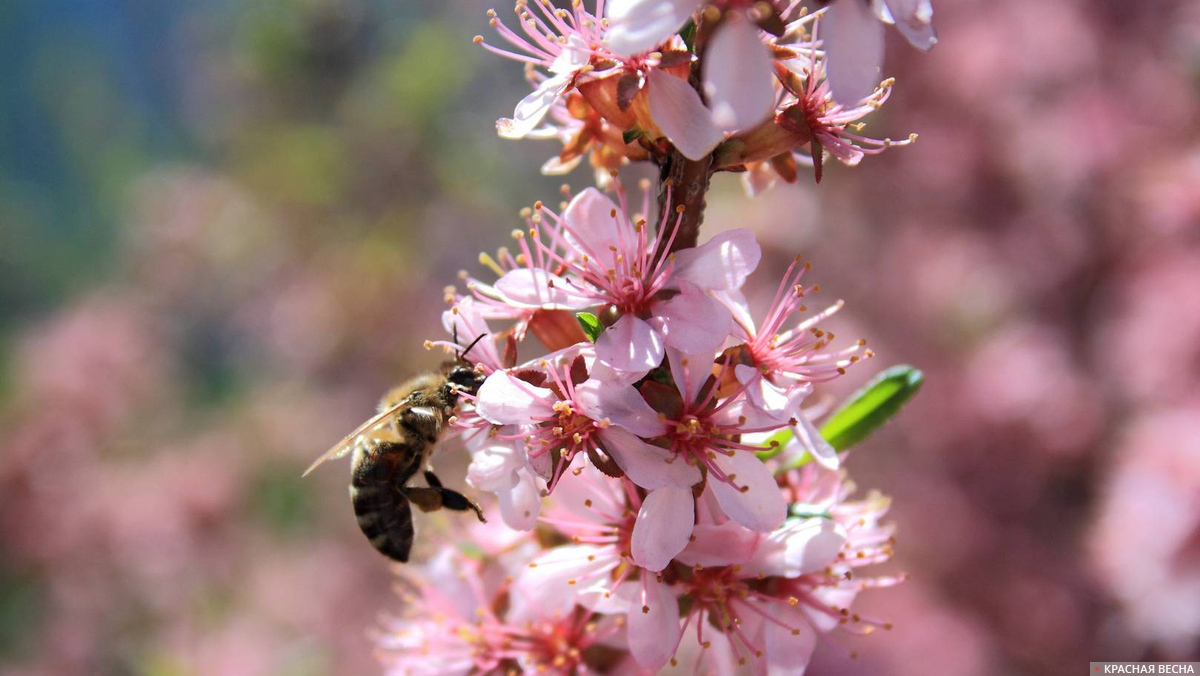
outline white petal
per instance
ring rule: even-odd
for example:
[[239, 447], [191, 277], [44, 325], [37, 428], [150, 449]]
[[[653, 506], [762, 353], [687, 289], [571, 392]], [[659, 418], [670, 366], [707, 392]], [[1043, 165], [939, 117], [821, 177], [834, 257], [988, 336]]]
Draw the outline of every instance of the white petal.
[[541, 497], [536, 478], [530, 471], [524, 469], [518, 472], [518, 482], [511, 490], [497, 493], [502, 518], [507, 525], [516, 530], [531, 530], [537, 525], [537, 518], [540, 513]]
[[689, 159], [698, 160], [706, 156], [723, 140], [724, 136], [712, 119], [710, 111], [705, 107], [697, 91], [687, 81], [654, 69], [648, 77], [650, 114], [655, 123], [682, 154]]
[[726, 131], [751, 128], [764, 120], [773, 111], [775, 99], [771, 59], [756, 27], [736, 13], [731, 13], [725, 23], [718, 27], [705, 55], [704, 89], [716, 124]]
[[731, 458], [719, 453], [715, 462], [726, 475], [733, 477], [738, 488], [710, 476], [708, 484], [723, 511], [733, 520], [749, 529], [764, 532], [772, 531], [780, 525], [786, 516], [787, 504], [770, 470], [754, 454], [747, 451], [736, 451]]
[[647, 51], [666, 41], [684, 24], [701, 4], [701, 0], [609, 0], [605, 10], [610, 23], [606, 36], [606, 43], [611, 50], [620, 55], [627, 56]]
[[596, 343], [595, 348], [598, 361], [618, 371], [644, 374], [661, 363], [665, 349], [662, 335], [642, 319], [631, 315], [625, 315], [601, 334]]
[[479, 390], [476, 402], [476, 409], [481, 417], [494, 424], [529, 424], [532, 418], [552, 415], [556, 398], [551, 390], [539, 387], [518, 379], [503, 371], [497, 371], [488, 376]]
[[743, 565], [742, 571], [745, 576], [761, 575], [792, 578], [822, 570], [834, 562], [845, 540], [845, 534], [832, 520], [818, 517], [801, 520], [797, 519], [788, 520], [783, 527], [772, 532], [760, 542], [754, 557]]
[[468, 484], [480, 490], [497, 493], [510, 490], [518, 483], [517, 471], [526, 466], [526, 451], [522, 440], [507, 440], [498, 438], [489, 438], [487, 443], [477, 451], [473, 452], [467, 475]]
[[704, 290], [739, 290], [747, 278], [756, 268], [761, 258], [761, 249], [753, 233], [745, 229], [733, 229], [720, 232], [702, 245], [675, 252], [672, 280], [685, 280]]
[[756, 335], [756, 327], [745, 296], [740, 290], [730, 290], [728, 291], [718, 291], [710, 292], [712, 297], [729, 309], [735, 323], [735, 328], [744, 333], [742, 337], [749, 341]]
[[549, 111], [568, 83], [571, 73], [565, 73], [546, 79], [530, 94], [520, 101], [516, 106], [513, 119], [503, 118], [497, 121], [497, 131], [500, 136], [507, 139], [522, 139], [533, 130]]
[[734, 367], [735, 378], [745, 387], [751, 406], [766, 417], [783, 425], [792, 418], [801, 416], [800, 407], [811, 388], [804, 385], [795, 385], [790, 389], [779, 387], [762, 375], [761, 371], [748, 365], [739, 364]]
[[657, 581], [656, 576], [647, 575], [642, 577], [645, 590], [645, 595], [636, 595], [628, 613], [628, 635], [629, 648], [637, 662], [647, 669], [656, 670], [664, 666], [675, 653], [682, 635], [677, 598], [668, 586]]
[[568, 74], [573, 73], [589, 63], [591, 52], [586, 43], [579, 35], [571, 34], [567, 43], [548, 69], [555, 74]]
[[886, 5], [897, 28], [911, 45], [924, 51], [928, 51], [937, 41], [936, 33], [932, 25], [933, 8], [930, 0], [886, 0]]
[[540, 170], [543, 175], [555, 176], [568, 174], [576, 168], [584, 159], [584, 155], [581, 154], [566, 162], [561, 161], [559, 156], [556, 155], [547, 160], [542, 166]]
[[693, 465], [689, 464], [666, 449], [646, 443], [631, 433], [618, 427], [611, 427], [601, 431], [600, 435], [613, 459], [636, 485], [651, 490], [665, 486], [689, 487], [699, 482], [701, 478], [699, 470]]
[[639, 566], [654, 572], [663, 570], [678, 553], [688, 544], [694, 522], [694, 499], [691, 489], [673, 486], [666, 486], [650, 492], [639, 510], [631, 540], [631, 549], [634, 560]]
[[880, 68], [883, 58], [883, 25], [863, 0], [842, 0], [829, 7], [817, 30], [826, 47], [828, 80], [834, 99], [844, 105], [851, 105], [872, 93], [880, 81]]
[[823, 437], [804, 413], [802, 412], [797, 416], [797, 424], [792, 426], [795, 437], [820, 465], [828, 469], [837, 469], [841, 463], [836, 451]]

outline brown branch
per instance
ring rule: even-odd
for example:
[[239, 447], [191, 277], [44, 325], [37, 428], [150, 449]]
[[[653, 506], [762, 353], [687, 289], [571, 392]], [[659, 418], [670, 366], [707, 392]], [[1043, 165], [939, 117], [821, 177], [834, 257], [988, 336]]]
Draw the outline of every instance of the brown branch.
[[[685, 157], [676, 149], [672, 149], [660, 165], [660, 175], [658, 199], [658, 223], [665, 226], [665, 232], [669, 234], [679, 218], [678, 229], [669, 249], [673, 251], [697, 246], [700, 228], [703, 222], [706, 204], [705, 198], [713, 171], [714, 158], [711, 154], [699, 160], [691, 160]], [[700, 81], [700, 70], [709, 37], [720, 15], [712, 16], [710, 12], [700, 14], [694, 38], [697, 58], [692, 66], [688, 81], [703, 99], [704, 93]], [[658, 255], [663, 255], [669, 235], [660, 238]]]
[[696, 247], [706, 207], [705, 197], [709, 186], [712, 173], [713, 159], [711, 155], [697, 161], [688, 159], [673, 148], [660, 167], [660, 177], [658, 198], [659, 216], [658, 223], [666, 225], [664, 235], [660, 240], [660, 249], [666, 245], [669, 233], [679, 219], [677, 232], [671, 244], [670, 251]]

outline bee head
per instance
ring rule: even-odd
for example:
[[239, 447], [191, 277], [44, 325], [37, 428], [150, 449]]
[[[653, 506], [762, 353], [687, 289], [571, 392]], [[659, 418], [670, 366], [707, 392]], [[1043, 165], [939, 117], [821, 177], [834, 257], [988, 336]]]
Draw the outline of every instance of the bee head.
[[457, 390], [473, 394], [477, 393], [485, 378], [485, 375], [476, 371], [472, 366], [463, 364], [458, 364], [450, 368], [446, 375], [448, 383]]

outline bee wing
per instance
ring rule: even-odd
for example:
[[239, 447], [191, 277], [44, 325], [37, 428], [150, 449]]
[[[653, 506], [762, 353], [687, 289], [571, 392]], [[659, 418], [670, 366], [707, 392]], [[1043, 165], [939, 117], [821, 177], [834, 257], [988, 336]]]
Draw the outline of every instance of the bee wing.
[[303, 473], [302, 477], [306, 476], [328, 460], [339, 458], [344, 456], [351, 450], [356, 439], [361, 435], [376, 428], [406, 405], [406, 401], [401, 401], [394, 406], [379, 413], [366, 421], [314, 461]]

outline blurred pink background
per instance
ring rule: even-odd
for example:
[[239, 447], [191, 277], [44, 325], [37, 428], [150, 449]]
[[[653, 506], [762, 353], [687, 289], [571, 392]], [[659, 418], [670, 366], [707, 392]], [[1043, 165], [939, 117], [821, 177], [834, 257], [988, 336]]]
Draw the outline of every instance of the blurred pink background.
[[[10, 83], [0, 100], [0, 411], [0, 675], [282, 676], [379, 673], [369, 639], [381, 615], [401, 609], [387, 565], [362, 541], [349, 508], [344, 464], [298, 479], [306, 464], [367, 415], [388, 385], [439, 360], [420, 346], [437, 332], [443, 287], [479, 253], [506, 244], [520, 206], [556, 195], [559, 182], [535, 175], [554, 143], [502, 141], [491, 128], [524, 91], [519, 66], [486, 56], [470, 39], [488, 30], [482, 1], [277, 0], [164, 8], [132, 0], [101, 9], [79, 0], [19, 1], [0, 10], [1, 79]], [[859, 485], [893, 494], [903, 586], [864, 597], [867, 612], [893, 620], [895, 630], [821, 646], [809, 674], [936, 676], [1081, 673], [1089, 660], [1200, 660], [1200, 5], [1184, 2], [934, 0], [940, 45], [924, 56], [889, 34], [887, 71], [899, 81], [892, 99], [868, 124], [881, 135], [921, 134], [916, 145], [867, 158], [859, 168], [830, 167], [821, 185], [782, 186], [751, 202], [730, 174], [716, 179], [705, 228], [753, 227], [768, 251], [752, 289], [764, 304], [794, 253], [813, 259], [821, 299], [848, 301], [835, 332], [867, 339], [878, 355], [825, 391], [835, 399], [895, 362], [925, 370], [925, 389], [895, 423], [853, 452], [848, 467]], [[427, 547], [448, 520], [424, 520]], [[590, 177], [580, 170], [568, 182], [581, 189]]]

